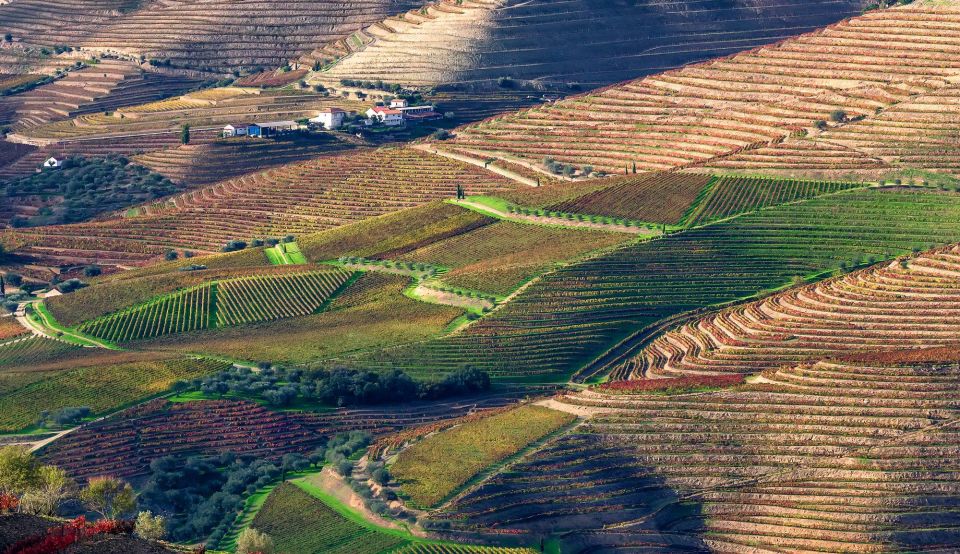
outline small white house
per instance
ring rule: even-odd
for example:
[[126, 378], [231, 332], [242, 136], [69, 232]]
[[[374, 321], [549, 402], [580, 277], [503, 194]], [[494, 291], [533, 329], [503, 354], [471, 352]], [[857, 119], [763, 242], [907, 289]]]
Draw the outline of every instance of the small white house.
[[367, 110], [366, 114], [369, 118], [387, 126], [398, 126], [403, 125], [404, 122], [403, 113], [397, 109], [380, 106], [376, 106]]
[[390, 107], [395, 109], [404, 108], [408, 107], [408, 101], [405, 99], [396, 98], [396, 99], [391, 100]]
[[41, 165], [45, 169], [49, 169], [47, 168], [53, 169], [62, 167], [63, 162], [54, 157], [50, 157]]
[[336, 129], [342, 126], [346, 113], [344, 110], [337, 108], [326, 108], [319, 113], [316, 117], [310, 119], [309, 122], [314, 124], [321, 125], [325, 129], [329, 130]]
[[229, 137], [246, 136], [248, 133], [248, 129], [249, 125], [245, 124], [229, 124], [224, 127], [223, 132], [223, 137]]

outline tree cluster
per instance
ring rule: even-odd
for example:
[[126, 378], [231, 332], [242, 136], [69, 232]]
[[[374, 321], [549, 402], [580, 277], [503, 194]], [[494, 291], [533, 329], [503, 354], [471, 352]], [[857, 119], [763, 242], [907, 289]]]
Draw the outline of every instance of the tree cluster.
[[244, 499], [258, 490], [275, 482], [286, 479], [291, 472], [300, 472], [329, 462], [337, 471], [349, 473], [354, 465], [351, 459], [368, 446], [372, 440], [369, 434], [361, 432], [338, 434], [308, 455], [289, 453], [274, 461], [225, 453], [218, 456], [165, 457], [154, 460], [149, 468], [151, 472], [138, 499], [140, 508], [164, 518], [168, 538], [177, 541], [208, 541], [215, 544], [229, 531], [236, 514], [242, 507]]
[[212, 395], [222, 396], [230, 393], [242, 396], [258, 397], [275, 406], [288, 406], [298, 401], [313, 401], [336, 406], [396, 403], [427, 399], [432, 400], [488, 390], [490, 386], [489, 374], [474, 368], [464, 368], [448, 375], [440, 381], [428, 382], [419, 382], [400, 370], [384, 373], [338, 368], [308, 372], [298, 369], [291, 370], [269, 367], [258, 371], [235, 367], [201, 379], [194, 380], [187, 384], [179, 384], [180, 388], [191, 388]]
[[367, 81], [348, 79], [341, 79], [341, 85], [349, 87], [355, 87], [367, 89], [380, 90], [392, 92], [400, 92], [402, 89], [401, 85], [394, 83], [386, 83], [381, 80]]
[[231, 454], [225, 454], [217, 458], [191, 457], [185, 459], [169, 456], [154, 460], [150, 467], [151, 472], [139, 498], [141, 508], [166, 517], [167, 535], [174, 541], [189, 541], [202, 540], [208, 537], [213, 541], [219, 541], [228, 530], [237, 512], [242, 506], [243, 496], [251, 494], [260, 488], [280, 479], [282, 471], [280, 467], [268, 461], [237, 457]]
[[0, 188], [0, 198], [15, 204], [23, 201], [17, 198], [38, 197], [46, 204], [32, 217], [16, 216], [11, 221], [11, 226], [19, 227], [76, 223], [87, 220], [99, 214], [118, 210], [177, 192], [181, 189], [168, 179], [143, 167], [132, 164], [123, 156], [110, 155], [104, 158], [90, 158], [72, 157], [67, 159], [59, 170], [46, 170], [8, 183]]

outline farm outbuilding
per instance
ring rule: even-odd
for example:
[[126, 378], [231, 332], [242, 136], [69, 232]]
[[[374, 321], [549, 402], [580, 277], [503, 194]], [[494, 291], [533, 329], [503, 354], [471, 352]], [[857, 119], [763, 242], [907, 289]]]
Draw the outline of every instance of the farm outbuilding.
[[249, 124], [247, 132], [248, 136], [265, 138], [275, 136], [283, 135], [299, 128], [299, 125], [294, 121], [277, 121], [275, 122], [257, 123]]

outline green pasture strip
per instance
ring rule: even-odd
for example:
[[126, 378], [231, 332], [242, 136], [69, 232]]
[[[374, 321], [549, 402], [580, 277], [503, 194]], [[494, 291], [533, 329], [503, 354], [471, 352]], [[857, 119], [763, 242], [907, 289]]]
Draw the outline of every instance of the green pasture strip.
[[295, 242], [288, 243], [282, 243], [286, 256], [290, 263], [295, 265], [308, 263], [307, 259], [301, 251], [297, 243]]
[[284, 265], [285, 261], [276, 247], [269, 247], [264, 249], [265, 254], [271, 265]]
[[308, 262], [298, 246], [294, 241], [287, 243], [279, 243], [272, 247], [268, 247], [263, 250], [265, 254], [272, 265], [294, 265], [307, 264]]

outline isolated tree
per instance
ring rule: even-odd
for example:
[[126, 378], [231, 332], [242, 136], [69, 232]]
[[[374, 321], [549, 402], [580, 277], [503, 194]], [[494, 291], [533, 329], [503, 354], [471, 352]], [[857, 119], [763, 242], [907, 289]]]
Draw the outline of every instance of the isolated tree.
[[274, 543], [271, 537], [253, 528], [247, 528], [242, 531], [238, 537], [237, 544], [236, 554], [252, 554], [256, 553], [265, 554], [273, 554], [274, 550]]
[[165, 254], [165, 260], [170, 261], [176, 260], [178, 257], [178, 255], [176, 251], [171, 249], [172, 250], [168, 250]]
[[190, 133], [190, 125], [184, 124], [181, 129], [181, 133], [180, 138], [182, 144], [186, 145], [190, 143], [191, 136]]
[[843, 110], [838, 109], [831, 112], [830, 116], [831, 120], [837, 123], [843, 122], [847, 120], [847, 113]]
[[40, 466], [38, 473], [38, 479], [36, 485], [24, 493], [20, 500], [21, 508], [23, 512], [39, 515], [53, 516], [57, 514], [61, 505], [73, 496], [75, 489], [75, 484], [63, 469], [53, 466]]
[[104, 476], [91, 478], [86, 488], [81, 491], [80, 498], [89, 509], [108, 519], [115, 519], [131, 512], [136, 508], [136, 495], [130, 484], [122, 480], [112, 477]]
[[37, 486], [40, 482], [40, 471], [41, 465], [25, 446], [7, 446], [0, 449], [0, 493], [21, 494]]
[[141, 511], [138, 515], [135, 522], [135, 531], [136, 535], [145, 540], [162, 540], [166, 534], [166, 519], [160, 515], [154, 516], [151, 511]]
[[823, 130], [827, 129], [828, 126], [826, 121], [824, 120], [817, 120], [814, 124], [814, 125], [817, 129], [822, 131]]

